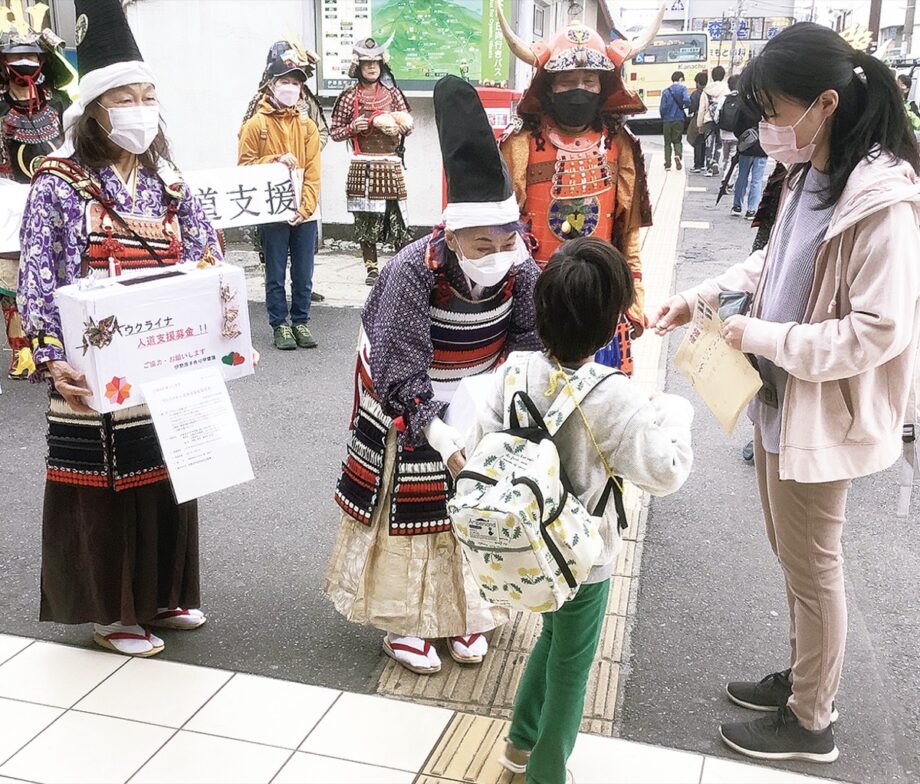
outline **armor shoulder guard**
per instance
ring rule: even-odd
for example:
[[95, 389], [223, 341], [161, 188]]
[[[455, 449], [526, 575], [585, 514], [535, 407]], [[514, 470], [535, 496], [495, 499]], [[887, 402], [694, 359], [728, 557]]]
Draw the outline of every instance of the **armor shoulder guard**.
[[102, 193], [101, 185], [91, 173], [68, 158], [55, 158], [47, 155], [40, 163], [33, 175], [33, 181], [42, 174], [49, 174], [58, 178], [71, 186], [78, 195], [86, 201], [91, 201]]
[[519, 132], [523, 129], [523, 120], [517, 115], [513, 115], [510, 122], [503, 132], [499, 142], [501, 145], [515, 134]]

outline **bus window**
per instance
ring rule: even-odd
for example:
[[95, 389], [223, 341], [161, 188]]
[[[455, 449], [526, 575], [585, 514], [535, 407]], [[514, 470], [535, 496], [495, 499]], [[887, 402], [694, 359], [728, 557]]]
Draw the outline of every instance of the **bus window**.
[[637, 65], [666, 64], [674, 64], [706, 62], [708, 56], [707, 45], [707, 37], [704, 33], [695, 34], [680, 33], [657, 38], [639, 55], [632, 61]]

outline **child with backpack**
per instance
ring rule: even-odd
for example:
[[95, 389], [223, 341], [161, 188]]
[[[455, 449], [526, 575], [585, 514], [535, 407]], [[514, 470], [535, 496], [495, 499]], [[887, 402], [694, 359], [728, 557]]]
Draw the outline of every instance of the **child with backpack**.
[[[593, 363], [594, 352], [609, 342], [620, 315], [630, 307], [634, 294], [633, 280], [625, 259], [610, 243], [594, 238], [580, 238], [564, 244], [540, 276], [534, 291], [537, 329], [547, 353], [514, 353], [496, 374], [495, 387], [482, 405], [465, 453], [471, 457], [484, 434], [501, 432], [511, 400], [506, 399], [508, 374], [524, 369], [527, 395], [543, 418], [560, 396], [573, 394], [572, 389], [586, 373], [605, 374], [555, 432], [554, 441], [573, 493], [587, 509], [597, 510], [614, 473], [657, 496], [675, 492], [688, 477], [693, 460], [689, 437], [694, 408], [682, 397], [662, 393], [649, 399], [628, 376]], [[607, 607], [609, 581], [620, 542], [616, 505], [609, 503], [598, 520], [603, 550], [575, 595], [557, 610], [543, 614], [543, 631], [530, 657], [516, 696], [513, 719], [501, 764], [512, 773], [527, 773], [527, 784], [562, 784], [573, 779], [565, 769], [581, 724], [587, 682], [597, 647]]]

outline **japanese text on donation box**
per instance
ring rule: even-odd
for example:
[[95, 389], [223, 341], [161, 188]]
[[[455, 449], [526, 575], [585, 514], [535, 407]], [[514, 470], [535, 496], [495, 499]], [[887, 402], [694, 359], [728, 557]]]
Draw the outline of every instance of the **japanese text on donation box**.
[[253, 373], [250, 328], [243, 268], [225, 264], [200, 270], [189, 264], [163, 275], [135, 274], [98, 281], [87, 289], [75, 284], [59, 288], [54, 295], [61, 314], [67, 362], [84, 375], [93, 394], [85, 402], [98, 412], [107, 413], [143, 403], [142, 383], [211, 366], [220, 370], [227, 381]]
[[762, 386], [760, 377], [743, 353], [730, 347], [721, 336], [722, 322], [716, 312], [702, 300], [698, 298], [696, 311], [688, 332], [675, 357], [675, 363], [679, 371], [687, 378], [726, 432], [732, 433], [741, 412], [745, 410]]
[[167, 467], [177, 502], [182, 503], [253, 479], [254, 475], [240, 429], [223, 378], [214, 368], [175, 376], [144, 384], [144, 391]]

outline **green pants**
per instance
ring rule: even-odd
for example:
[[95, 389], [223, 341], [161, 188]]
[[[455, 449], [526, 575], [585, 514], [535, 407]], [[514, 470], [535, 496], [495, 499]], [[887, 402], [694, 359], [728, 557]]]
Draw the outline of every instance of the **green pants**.
[[682, 138], [685, 124], [685, 120], [679, 120], [675, 121], [663, 121], [664, 152], [665, 156], [665, 167], [670, 168], [672, 161], [672, 146], [674, 155], [682, 158], [683, 152]]
[[567, 761], [573, 750], [581, 724], [587, 683], [604, 621], [609, 591], [609, 579], [600, 583], [583, 585], [574, 598], [557, 611], [543, 615], [543, 631], [532, 652], [517, 692], [509, 737], [510, 743], [518, 749], [532, 751], [527, 770], [527, 784], [565, 784]]

